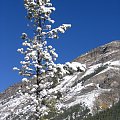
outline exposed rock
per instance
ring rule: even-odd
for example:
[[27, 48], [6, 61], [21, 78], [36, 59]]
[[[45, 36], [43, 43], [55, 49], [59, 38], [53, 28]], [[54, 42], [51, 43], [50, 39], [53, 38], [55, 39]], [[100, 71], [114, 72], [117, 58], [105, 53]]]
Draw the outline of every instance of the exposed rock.
[[[89, 52], [75, 59], [74, 62], [79, 62], [87, 65], [87, 68], [85, 72], [77, 72], [74, 74], [67, 76], [64, 77], [64, 78], [59, 85], [55, 89], [61, 91], [59, 92], [63, 93], [62, 100], [64, 105], [68, 108], [72, 107], [78, 104], [83, 103], [90, 109], [93, 114], [97, 111], [95, 110], [100, 110], [105, 109], [111, 107], [113, 103], [115, 103], [114, 104], [118, 102], [120, 97], [120, 41], [118, 40], [117, 40], [97, 48], [96, 48]], [[26, 87], [27, 83], [19, 83], [10, 87], [2, 93], [0, 95], [0, 120], [17, 120], [22, 119], [24, 120], [26, 115], [28, 115], [29, 119], [30, 120], [34, 119], [33, 112], [30, 111], [33, 109], [34, 105], [33, 101], [26, 94], [22, 96], [16, 93], [22, 88], [22, 92], [26, 93], [27, 91]], [[31, 84], [35, 83], [34, 79], [32, 82], [31, 80]], [[67, 92], [66, 90], [67, 87]], [[29, 117], [32, 116], [31, 118]]]
[[117, 41], [114, 41], [105, 45], [99, 47], [94, 49], [87, 53], [75, 59], [74, 61], [86, 64], [88, 67], [92, 65], [94, 65], [100, 63], [104, 63], [108, 61], [111, 61], [120, 60], [120, 40], [115, 40]]

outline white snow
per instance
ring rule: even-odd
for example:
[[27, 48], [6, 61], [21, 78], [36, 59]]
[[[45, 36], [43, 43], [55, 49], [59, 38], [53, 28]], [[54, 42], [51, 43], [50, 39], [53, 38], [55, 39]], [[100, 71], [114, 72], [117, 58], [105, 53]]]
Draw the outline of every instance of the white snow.
[[86, 69], [86, 65], [84, 64], [82, 64], [78, 62], [70, 62], [72, 63], [68, 62], [66, 64], [67, 66], [75, 71], [77, 71], [79, 69], [83, 71], [87, 70]]
[[77, 79], [77, 74], [73, 75], [65, 76], [63, 80], [55, 89], [55, 90], [59, 90], [60, 88], [60, 91], [66, 91], [66, 89], [70, 87], [73, 81], [75, 81], [76, 77]]
[[88, 69], [82, 77], [82, 78], [88, 75], [90, 75], [90, 74], [95, 72], [95, 70], [102, 66], [102, 63], [95, 65], [89, 67]]
[[[95, 98], [99, 96], [102, 93], [106, 91], [108, 91], [111, 89], [103, 89], [99, 87], [99, 84], [92, 83], [82, 86], [82, 84], [81, 82], [76, 84], [76, 86], [72, 87], [71, 87], [74, 83], [77, 80], [83, 78], [83, 77], [92, 73], [99, 67], [106, 65], [108, 65], [108, 67], [104, 70], [97, 74], [100, 74], [109, 70], [110, 69], [120, 70], [119, 65], [120, 67], [120, 62], [119, 60], [117, 61], [110, 61], [103, 64], [100, 64], [94, 65], [88, 68], [88, 69], [83, 76], [78, 72], [76, 72], [72, 75], [68, 75], [63, 78], [63, 79], [57, 87], [48, 91], [47, 91], [44, 89], [41, 93], [42, 96], [49, 94], [49, 95], [53, 92], [61, 91], [64, 95], [62, 99], [63, 99], [64, 102], [72, 99], [73, 100], [69, 103], [63, 104], [61, 103], [56, 106], [59, 108], [63, 107], [63, 106], [68, 108], [77, 104], [82, 103], [83, 103], [88, 106], [88, 107], [92, 112], [92, 109], [94, 105]], [[14, 111], [16, 115], [22, 112], [24, 113], [29, 110], [34, 112], [35, 111], [35, 107], [33, 103], [33, 105], [25, 106], [23, 105], [26, 104], [29, 100], [30, 99], [34, 99], [33, 101], [31, 102], [35, 103], [34, 95], [33, 97], [28, 94], [23, 94], [25, 95], [21, 95], [17, 97], [15, 97], [11, 96], [11, 99], [7, 102], [3, 104], [2, 105], [2, 101], [0, 101], [0, 113], [3, 113], [1, 114], [0, 115], [0, 119], [3, 120], [9, 115], [11, 114], [11, 111]], [[88, 86], [95, 86], [98, 88], [94, 90], [81, 95], [79, 93]], [[75, 67], [79, 64], [75, 62], [70, 65], [73, 67]], [[36, 87], [34, 86], [32, 90], [34, 93]], [[20, 107], [17, 106], [24, 106], [24, 109], [21, 108], [23, 107], [18, 108]], [[42, 109], [47, 109], [43, 107]], [[78, 65], [80, 65], [81, 68], [81, 64]], [[27, 79], [23, 80], [26, 81], [26, 80]], [[43, 86], [42, 84], [41, 86]], [[23, 62], [22, 63], [23, 65]], [[83, 68], [83, 65], [82, 66]], [[85, 67], [84, 68], [85, 70]], [[81, 75], [81, 78], [80, 76]], [[78, 77], [79, 76], [79, 79]]]
[[[29, 94], [24, 94], [26, 95], [20, 95], [19, 97], [15, 97], [14, 99], [14, 97], [4, 104], [1, 104], [1, 100], [0, 103], [0, 118], [1, 120], [5, 120], [6, 117], [11, 114], [11, 110], [14, 111], [14, 114], [17, 115], [21, 113], [21, 112], [24, 113], [30, 109], [32, 113], [32, 110], [34, 110], [34, 105], [28, 106], [25, 107], [24, 104], [26, 104], [30, 98], [34, 99], [34, 96], [30, 96]], [[22, 109], [22, 105], [24, 108], [25, 109]], [[21, 104], [21, 108], [17, 106], [20, 106]], [[7, 99], [9, 99], [8, 97]]]
[[120, 60], [118, 61], [112, 61], [110, 64], [110, 65], [115, 66], [119, 66], [120, 68]]
[[102, 63], [91, 66], [90, 66], [83, 76], [80, 78], [82, 78], [95, 72], [95, 69], [96, 71], [99, 67], [106, 66], [107, 66], [106, 69], [105, 69], [97, 74], [96, 75], [102, 74], [103, 73], [111, 69], [118, 70], [120, 70], [119, 66], [120, 68], [120, 61], [119, 60], [117, 61], [109, 61], [102, 64]]
[[26, 78], [24, 78], [23, 77], [22, 82], [28, 82], [30, 81]]
[[[86, 94], [80, 96], [76, 96], [75, 101], [72, 102], [66, 105], [68, 108], [77, 104], [80, 104], [81, 103], [85, 105], [89, 108], [91, 113], [92, 113], [92, 108], [93, 108], [96, 97], [97, 97], [102, 93], [106, 91], [110, 91], [107, 89], [99, 89], [97, 90], [93, 90], [93, 91]], [[70, 99], [73, 98], [74, 95], [69, 95], [65, 97], [67, 101], [68, 100]]]

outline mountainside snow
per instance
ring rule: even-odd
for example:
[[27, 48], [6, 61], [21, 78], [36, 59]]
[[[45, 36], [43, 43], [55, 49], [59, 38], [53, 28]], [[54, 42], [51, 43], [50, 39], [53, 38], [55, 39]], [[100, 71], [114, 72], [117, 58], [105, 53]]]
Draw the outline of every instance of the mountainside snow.
[[[60, 91], [63, 95], [61, 99], [61, 103], [59, 107], [63, 107], [67, 109], [78, 104], [83, 104], [89, 108], [91, 113], [93, 114], [98, 110], [103, 110], [110, 107], [119, 101], [120, 91], [120, 55], [119, 57], [120, 51], [120, 43], [118, 40], [117, 42], [113, 42], [105, 45], [90, 52], [76, 59], [77, 60], [74, 61], [83, 63], [83, 60], [87, 66], [86, 70], [83, 72], [76, 72], [70, 75], [65, 76], [61, 81], [59, 85], [53, 89], [49, 90], [49, 92], [56, 91]], [[24, 92], [26, 84], [24, 83], [20, 83], [16, 85], [15, 85], [7, 90], [5, 92], [0, 94], [0, 120], [22, 120], [27, 119], [31, 120], [35, 118], [30, 119], [30, 116], [33, 116], [35, 109], [34, 101], [35, 95], [33, 94], [29, 94], [25, 93], [21, 95], [19, 91], [22, 86]], [[102, 51], [103, 52], [98, 52], [101, 51], [101, 47], [103, 49], [104, 47], [104, 52]]]

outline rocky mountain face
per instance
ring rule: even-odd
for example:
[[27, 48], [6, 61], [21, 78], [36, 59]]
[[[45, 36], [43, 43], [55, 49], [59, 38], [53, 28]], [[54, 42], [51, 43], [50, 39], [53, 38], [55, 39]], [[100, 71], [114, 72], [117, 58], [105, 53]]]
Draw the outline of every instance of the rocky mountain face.
[[83, 78], [81, 79], [83, 83], [83, 86], [87, 85], [91, 83], [93, 83], [99, 87], [97, 88], [104, 90], [106, 89], [108, 91], [105, 91], [97, 96], [95, 101], [94, 102], [94, 109], [105, 109], [112, 106], [112, 104], [113, 104], [119, 101], [120, 91], [120, 41], [118, 40], [119, 41], [114, 41], [105, 45], [99, 47], [94, 49], [86, 54], [79, 57], [74, 60], [75, 61], [82, 63], [85, 63], [87, 66], [87, 70], [85, 73]]
[[[83, 107], [84, 111], [86, 111], [85, 106], [90, 110], [89, 112], [93, 114], [93, 115], [99, 111], [112, 107], [112, 105], [117, 103], [119, 101], [120, 97], [120, 41], [118, 40], [99, 47], [94, 49], [87, 53], [75, 59], [73, 62], [79, 62], [85, 64], [86, 64], [87, 68], [85, 72], [77, 72], [70, 75], [65, 76], [61, 81], [60, 83], [55, 89], [60, 91], [63, 94], [62, 99], [62, 105], [65, 106], [67, 113], [65, 114], [69, 113], [69, 115], [65, 115], [55, 119], [62, 120], [79, 120], [80, 116], [82, 120], [84, 117], [88, 112], [85, 112], [82, 117], [80, 110], [81, 106]], [[26, 88], [25, 90], [26, 83], [19, 83], [10, 87], [2, 93], [0, 95], [0, 120], [34, 120], [34, 117], [32, 117], [34, 113], [34, 102], [28, 94], [26, 94]], [[18, 91], [22, 88], [23, 93], [24, 91], [25, 93], [24, 95], [17, 94], [19, 93]], [[69, 112], [67, 111], [72, 111], [73, 109], [73, 112]], [[74, 109], [74, 108], [78, 108], [79, 109]]]

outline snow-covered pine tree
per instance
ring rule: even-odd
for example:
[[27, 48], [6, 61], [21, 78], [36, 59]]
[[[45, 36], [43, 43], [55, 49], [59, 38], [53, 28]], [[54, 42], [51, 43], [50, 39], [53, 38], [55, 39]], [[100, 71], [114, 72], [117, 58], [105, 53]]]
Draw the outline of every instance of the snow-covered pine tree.
[[69, 74], [73, 71], [82, 70], [84, 71], [84, 67], [79, 64], [73, 63], [75, 64], [66, 63], [65, 65], [59, 64], [55, 64], [54, 62], [58, 56], [58, 55], [55, 51], [55, 47], [54, 49], [51, 45], [47, 45], [47, 40], [51, 39], [55, 39], [59, 38], [58, 34], [60, 33], [64, 33], [67, 29], [71, 27], [71, 25], [69, 24], [63, 24], [59, 27], [52, 29], [51, 24], [53, 24], [55, 20], [52, 20], [50, 16], [53, 11], [55, 11], [55, 9], [50, 1], [51, 0], [24, 0], [24, 5], [27, 11], [27, 18], [30, 22], [29, 21], [29, 26], [31, 26], [33, 30], [34, 35], [31, 39], [26, 33], [22, 33], [21, 37], [23, 41], [22, 46], [23, 44], [23, 48], [18, 49], [17, 51], [24, 55], [24, 60], [20, 62], [20, 63], [22, 67], [20, 68], [15, 67], [12, 69], [17, 70], [18, 70], [20, 75], [24, 76], [25, 77], [21, 80], [24, 82], [29, 83], [32, 79], [34, 80], [33, 84], [26, 87], [26, 89], [28, 89], [30, 96], [31, 96], [31, 92], [36, 97], [31, 97], [34, 101], [35, 107], [35, 112], [34, 117], [35, 115], [36, 120], [41, 120], [46, 116], [48, 115], [50, 111], [57, 111], [59, 108], [59, 99], [61, 96], [61, 92], [52, 90], [52, 88], [56, 86], [59, 82], [60, 78], [62, 78], [65, 74]]
[[[55, 9], [50, 1], [51, 0], [24, 0], [24, 5], [27, 11], [27, 17], [29, 21], [30, 19], [30, 25], [32, 26], [34, 33], [34, 34], [33, 38], [29, 38], [29, 37], [26, 33], [22, 33], [22, 37], [20, 37], [24, 40], [22, 44], [24, 47], [17, 50], [19, 52], [22, 54], [24, 54], [24, 61], [19, 62], [22, 66], [20, 69], [16, 67], [12, 68], [15, 70], [18, 70], [20, 75], [25, 76], [26, 77], [22, 79], [22, 81], [29, 82], [30, 78], [34, 78], [35, 81], [36, 79], [36, 85], [32, 86], [32, 92], [33, 90], [35, 92], [36, 96], [36, 119], [38, 119], [45, 115], [49, 110], [47, 106], [44, 106], [44, 110], [40, 110], [42, 106], [41, 104], [43, 101], [44, 100], [49, 100], [56, 96], [52, 95], [50, 96], [48, 95], [48, 91], [53, 85], [54, 87], [55, 82], [50, 79], [51, 78], [59, 77], [61, 75], [55, 74], [58, 73], [58, 67], [54, 62], [58, 56], [58, 54], [56, 54], [55, 49], [51, 45], [47, 46], [47, 42], [46, 40], [51, 38], [52, 39], [57, 39], [58, 37], [58, 33], [64, 33], [67, 29], [71, 27], [71, 25], [69, 24], [64, 24], [57, 28], [53, 29], [51, 27], [51, 23], [54, 23], [54, 19], [53, 21], [50, 16], [53, 11], [55, 11]], [[30, 89], [31, 91], [31, 88], [29, 88]]]

